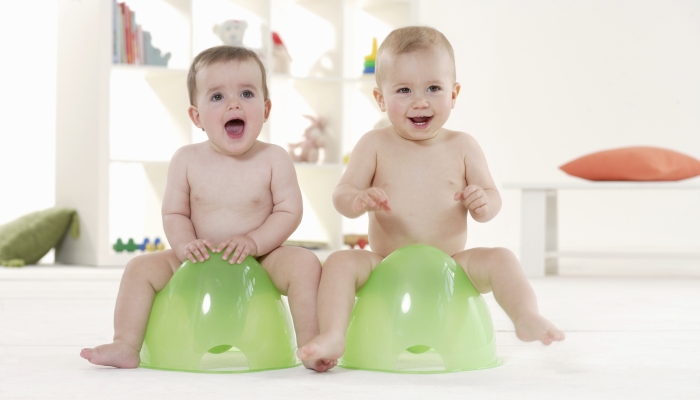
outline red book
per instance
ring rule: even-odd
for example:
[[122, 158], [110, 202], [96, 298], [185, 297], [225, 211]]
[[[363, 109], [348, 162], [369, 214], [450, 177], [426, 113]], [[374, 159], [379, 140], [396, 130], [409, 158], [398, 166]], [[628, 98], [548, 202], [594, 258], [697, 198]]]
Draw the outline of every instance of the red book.
[[131, 22], [131, 13], [129, 8], [124, 2], [123, 4], [124, 28], [125, 32], [125, 39], [127, 59], [126, 62], [129, 64], [133, 64], [132, 47]]

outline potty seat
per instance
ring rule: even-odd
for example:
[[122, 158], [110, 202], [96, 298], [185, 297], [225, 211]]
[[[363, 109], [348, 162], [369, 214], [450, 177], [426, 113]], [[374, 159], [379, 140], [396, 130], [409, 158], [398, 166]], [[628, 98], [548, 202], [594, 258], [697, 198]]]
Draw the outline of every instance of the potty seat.
[[[423, 373], [451, 372], [490, 368], [502, 363], [496, 356], [496, 345], [492, 319], [486, 304], [465, 273], [449, 255], [434, 247], [423, 245], [412, 245], [397, 250], [389, 255], [377, 266], [366, 283], [356, 295], [356, 300], [346, 338], [346, 350], [338, 365], [347, 368], [390, 372]], [[402, 368], [401, 353], [420, 355], [411, 361], [408, 368]], [[435, 358], [439, 361], [437, 368], [423, 368], [434, 363]]]
[[295, 354], [295, 337], [291, 317], [287, 307], [267, 274], [257, 261], [249, 256], [240, 264], [232, 264], [222, 259], [223, 253], [210, 253], [210, 258], [204, 262], [192, 263], [188, 260], [182, 264], [162, 291], [157, 294], [153, 304], [141, 353], [141, 367], [183, 371], [220, 373], [247, 372], [294, 367], [300, 364]]

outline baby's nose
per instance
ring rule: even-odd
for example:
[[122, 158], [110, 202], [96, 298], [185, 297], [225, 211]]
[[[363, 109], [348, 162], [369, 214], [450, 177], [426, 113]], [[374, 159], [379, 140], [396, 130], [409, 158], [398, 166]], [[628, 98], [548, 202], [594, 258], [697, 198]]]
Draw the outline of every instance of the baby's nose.
[[228, 109], [240, 109], [241, 107], [239, 99], [234, 97], [228, 103]]
[[424, 108], [428, 106], [429, 104], [427, 98], [423, 97], [425, 96], [420, 96], [415, 97], [412, 103], [412, 107], [415, 108]]

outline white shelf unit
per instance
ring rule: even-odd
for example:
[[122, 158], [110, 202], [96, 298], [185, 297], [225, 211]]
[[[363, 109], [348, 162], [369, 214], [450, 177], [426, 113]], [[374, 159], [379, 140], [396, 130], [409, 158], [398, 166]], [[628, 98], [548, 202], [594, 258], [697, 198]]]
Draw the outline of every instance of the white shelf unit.
[[328, 128], [328, 143], [324, 164], [295, 163], [304, 199], [304, 220], [289, 240], [323, 242], [329, 245], [316, 253], [323, 259], [332, 251], [342, 248], [343, 233], [365, 233], [367, 228], [366, 218], [350, 221], [343, 218], [333, 208], [331, 196], [344, 168], [343, 161], [361, 135], [373, 127], [381, 116], [372, 96], [374, 76], [362, 75], [364, 56], [370, 52], [373, 36], [380, 41], [394, 28], [417, 23], [415, 0], [126, 0], [143, 29], [151, 32], [154, 46], [172, 55], [167, 67], [112, 64], [112, 3], [108, 1], [77, 2], [70, 0], [59, 0], [57, 90], [57, 166], [56, 205], [77, 208], [81, 221], [81, 236], [78, 240], [66, 239], [57, 255], [59, 263], [104, 266], [122, 265], [139, 253], [117, 253], [111, 249], [116, 239], [142, 241], [144, 237], [166, 240], [162, 227], [160, 211], [169, 159], [179, 146], [207, 139], [205, 134], [193, 126], [187, 115], [186, 74], [193, 56], [206, 48], [222, 44], [212, 31], [213, 25], [228, 19], [242, 19], [248, 22], [244, 45], [261, 50], [268, 65], [271, 55], [271, 31], [278, 32], [289, 51], [293, 60], [290, 75], [267, 72], [273, 107], [270, 118], [259, 139], [283, 146], [298, 140], [308, 125], [305, 114], [325, 118]]

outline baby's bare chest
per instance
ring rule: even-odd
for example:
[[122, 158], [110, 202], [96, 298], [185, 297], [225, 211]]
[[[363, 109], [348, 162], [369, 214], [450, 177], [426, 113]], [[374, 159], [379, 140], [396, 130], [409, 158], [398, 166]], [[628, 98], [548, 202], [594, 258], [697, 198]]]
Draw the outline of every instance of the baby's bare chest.
[[200, 212], [233, 211], [237, 214], [244, 215], [252, 211], [261, 210], [269, 210], [272, 206], [272, 195], [270, 187], [271, 179], [271, 167], [262, 164], [246, 165], [245, 166], [233, 163], [213, 163], [188, 169], [188, 180], [190, 187], [190, 205], [193, 212]]
[[411, 152], [407, 151], [382, 151], [378, 153], [377, 166], [372, 186], [379, 187], [385, 191], [392, 202], [407, 200], [414, 202], [429, 203], [439, 199], [446, 200], [452, 200], [455, 193], [466, 188], [465, 165], [463, 156], [459, 152], [446, 150], [442, 151]]

